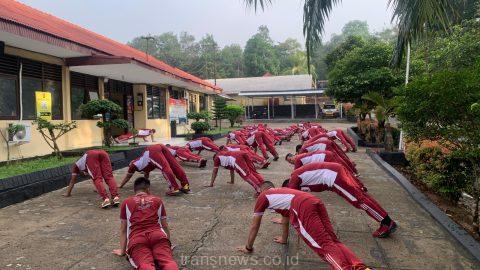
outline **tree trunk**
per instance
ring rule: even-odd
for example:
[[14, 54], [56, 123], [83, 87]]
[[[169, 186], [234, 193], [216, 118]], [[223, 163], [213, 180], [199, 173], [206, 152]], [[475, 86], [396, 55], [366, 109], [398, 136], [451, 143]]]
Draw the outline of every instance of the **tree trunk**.
[[394, 142], [392, 133], [392, 129], [389, 123], [388, 122], [385, 126], [385, 141], [384, 139], [385, 150], [389, 152], [393, 152], [394, 150]]
[[60, 151], [59, 147], [57, 143], [57, 138], [53, 130], [49, 129], [49, 134], [52, 142], [54, 153], [58, 159], [62, 159], [62, 155]]
[[480, 235], [479, 216], [479, 209], [480, 197], [475, 191], [475, 207], [473, 217], [473, 228], [475, 233], [479, 235]]

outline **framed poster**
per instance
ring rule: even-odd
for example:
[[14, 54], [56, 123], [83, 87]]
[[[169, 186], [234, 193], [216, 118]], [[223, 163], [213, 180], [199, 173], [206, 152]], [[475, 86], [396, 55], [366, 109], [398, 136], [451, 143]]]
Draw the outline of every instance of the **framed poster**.
[[50, 92], [37, 91], [35, 92], [36, 102], [36, 107], [37, 117], [47, 120], [52, 120], [52, 96]]
[[187, 101], [184, 99], [176, 99], [170, 98], [169, 101], [169, 109], [170, 121], [175, 121], [179, 124], [183, 124], [187, 123]]

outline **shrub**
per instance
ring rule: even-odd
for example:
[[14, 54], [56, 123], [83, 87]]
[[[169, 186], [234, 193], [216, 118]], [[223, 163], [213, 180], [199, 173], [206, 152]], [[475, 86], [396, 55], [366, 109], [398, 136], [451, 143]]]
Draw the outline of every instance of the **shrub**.
[[102, 121], [97, 122], [97, 127], [102, 128], [104, 135], [104, 144], [108, 147], [110, 147], [112, 142], [112, 127], [115, 127], [123, 129], [129, 129], [129, 124], [126, 120], [120, 119], [115, 119], [122, 111], [121, 107], [115, 103], [109, 100], [93, 100], [85, 104], [83, 104], [80, 108], [83, 116], [90, 118], [92, 118], [97, 115], [102, 115]]
[[48, 145], [54, 152], [57, 157], [61, 160], [62, 156], [57, 142], [59, 138], [77, 127], [76, 121], [70, 122], [66, 122], [57, 124], [53, 124], [53, 123], [47, 120], [41, 118], [37, 118], [33, 123], [37, 126], [37, 129], [44, 139]]
[[444, 153], [441, 148], [437, 146], [431, 147], [425, 147], [413, 146], [408, 151], [406, 156], [408, 161], [410, 162], [410, 169], [417, 179], [424, 183], [433, 191], [442, 197], [456, 204], [460, 198], [463, 190], [465, 189], [466, 179], [463, 175], [464, 171], [461, 165], [463, 159], [455, 155]]
[[201, 122], [199, 121], [191, 124], [191, 128], [195, 131], [196, 134], [201, 134], [210, 129], [210, 127], [209, 123], [205, 122]]
[[245, 112], [244, 107], [236, 105], [227, 105], [224, 110], [226, 118], [229, 120], [231, 127], [235, 126], [234, 125], [241, 116], [244, 115]]
[[187, 114], [187, 118], [190, 119], [195, 119], [196, 122], [203, 120], [207, 121], [211, 119], [211, 116], [209, 112], [207, 111], [203, 111], [201, 112], [190, 112]]

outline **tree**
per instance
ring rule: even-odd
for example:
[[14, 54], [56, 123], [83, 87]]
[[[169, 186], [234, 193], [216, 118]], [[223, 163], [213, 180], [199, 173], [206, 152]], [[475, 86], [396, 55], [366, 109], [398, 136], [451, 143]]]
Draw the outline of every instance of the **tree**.
[[247, 41], [244, 53], [245, 69], [245, 75], [250, 77], [261, 76], [268, 72], [272, 74], [278, 74], [279, 70], [279, 62], [275, 51], [273, 42], [269, 35], [269, 29], [265, 26], [260, 26], [256, 35], [251, 38]]
[[77, 127], [76, 121], [70, 122], [66, 122], [57, 124], [53, 124], [53, 123], [47, 120], [40, 118], [38, 118], [32, 123], [37, 126], [37, 130], [41, 134], [45, 141], [48, 145], [54, 152], [54, 153], [58, 159], [62, 159], [62, 155], [57, 142], [59, 138]]
[[97, 124], [98, 127], [103, 129], [104, 137], [104, 143], [106, 147], [111, 147], [112, 139], [112, 128], [114, 127], [122, 129], [129, 129], [129, 124], [126, 120], [118, 118], [118, 114], [122, 113], [122, 108], [115, 103], [109, 100], [94, 100], [90, 101], [86, 104], [83, 104], [80, 108], [82, 115], [88, 118], [92, 118], [97, 115], [102, 115], [102, 121], [98, 121]]
[[226, 117], [230, 122], [231, 127], [233, 127], [236, 122], [241, 116], [245, 114], [245, 110], [244, 107], [236, 105], [227, 105], [225, 108], [225, 115]]
[[244, 76], [244, 65], [243, 50], [241, 46], [237, 44], [232, 44], [223, 48], [220, 54], [220, 65], [223, 72], [223, 77], [228, 78], [239, 78]]
[[[329, 83], [327, 91], [328, 95], [333, 97], [340, 102], [351, 102], [359, 105], [366, 102], [361, 97], [370, 92], [378, 92], [383, 98], [390, 99], [393, 95], [393, 88], [402, 84], [404, 78], [400, 74], [389, 67], [389, 56], [392, 52], [392, 48], [389, 44], [373, 40], [361, 48], [355, 48], [349, 52], [341, 59], [337, 61], [333, 69], [329, 74]], [[368, 107], [373, 109], [373, 105]], [[366, 116], [362, 114], [362, 119]]]
[[[393, 136], [391, 133], [391, 127], [389, 121], [389, 117], [393, 116], [396, 108], [397, 108], [397, 101], [395, 98], [387, 99], [378, 92], [370, 92], [362, 96], [362, 99], [369, 101], [375, 106], [374, 110], [375, 116], [378, 122], [377, 139], [382, 138], [378, 142], [385, 142], [385, 149], [388, 151], [392, 151], [394, 147], [393, 145]], [[387, 138], [391, 138], [392, 140], [387, 140]]]
[[473, 104], [480, 100], [480, 79], [478, 75], [480, 71], [480, 66], [478, 62], [475, 68], [456, 70], [445, 70], [418, 77], [400, 92], [399, 105], [397, 115], [402, 123], [402, 127], [408, 139], [415, 142], [426, 140], [436, 141], [453, 156], [463, 160], [450, 169], [465, 172], [460, 174], [467, 178], [468, 186], [466, 191], [475, 198], [474, 224], [475, 230], [479, 233], [479, 225], [478, 221], [480, 196], [480, 115]]
[[199, 41], [200, 50], [199, 59], [201, 66], [200, 70], [197, 74], [202, 78], [215, 78], [222, 77], [221, 75], [223, 71], [219, 68], [218, 64], [218, 59], [220, 51], [217, 43], [214, 39], [213, 35], [208, 34]]
[[[392, 6], [394, 11], [392, 21], [398, 21], [399, 27], [399, 31], [393, 60], [394, 64], [400, 65], [405, 49], [410, 42], [419, 38], [422, 38], [426, 30], [425, 25], [438, 25], [445, 30], [458, 17], [463, 1], [439, 0], [389, 0], [389, 4]], [[320, 42], [324, 29], [325, 23], [335, 5], [341, 2], [340, 0], [304, 0], [304, 20], [303, 31], [306, 38], [306, 44], [308, 60], [310, 61], [315, 46]], [[271, 4], [273, 0], [244, 0], [247, 6], [252, 6], [264, 9], [267, 4]]]
[[366, 39], [366, 38], [370, 37], [369, 27], [367, 21], [354, 20], [345, 24], [343, 28], [342, 29], [342, 33], [343, 37], [358, 36]]
[[359, 36], [348, 36], [346, 39], [330, 52], [326, 55], [325, 59], [325, 63], [327, 67], [327, 70], [330, 71], [334, 68], [335, 64], [340, 60], [345, 57], [345, 55], [352, 51], [353, 49], [358, 48], [364, 47], [367, 43], [365, 39], [363, 37]]
[[290, 72], [295, 64], [293, 61], [296, 54], [303, 51], [302, 46], [297, 40], [292, 38], [288, 38], [283, 42], [280, 43], [274, 47], [279, 61], [279, 68], [280, 72], [284, 74]]
[[220, 130], [221, 128], [221, 123], [222, 119], [225, 119], [225, 113], [226, 101], [224, 98], [217, 96], [215, 96], [213, 103], [213, 107], [212, 109], [214, 118], [216, 122], [216, 126], [219, 126], [219, 122], [220, 124]]

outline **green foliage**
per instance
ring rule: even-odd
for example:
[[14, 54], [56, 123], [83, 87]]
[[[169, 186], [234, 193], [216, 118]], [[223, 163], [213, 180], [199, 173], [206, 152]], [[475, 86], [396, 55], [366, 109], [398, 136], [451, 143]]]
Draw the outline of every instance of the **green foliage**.
[[201, 134], [210, 129], [210, 124], [207, 122], [202, 122], [198, 121], [191, 124], [191, 128], [195, 131], [196, 134]]
[[213, 103], [213, 107], [212, 110], [214, 119], [218, 120], [225, 119], [225, 107], [227, 106], [226, 101], [224, 98], [216, 96], [214, 99]]
[[42, 118], [38, 118], [32, 122], [37, 126], [36, 130], [37, 129], [44, 139], [45, 141], [52, 150], [54, 150], [55, 155], [60, 159], [62, 158], [61, 152], [57, 143], [58, 139], [64, 135], [77, 127], [76, 121], [70, 122], [66, 122], [55, 124], [49, 121]]
[[236, 105], [227, 105], [225, 108], [225, 114], [227, 119], [229, 120], [231, 126], [232, 128], [239, 118], [245, 114], [245, 110], [244, 107]]
[[326, 55], [325, 62], [326, 66], [330, 72], [335, 66], [338, 61], [342, 59], [350, 52], [356, 48], [360, 48], [365, 46], [366, 44], [366, 40], [364, 37], [360, 36], [347, 36], [345, 41], [344, 41], [338, 45], [335, 49]]
[[421, 181], [425, 184], [432, 190], [441, 196], [455, 203], [457, 203], [460, 198], [462, 193], [467, 186], [468, 179], [464, 165], [463, 165], [465, 158], [454, 154], [447, 154], [443, 153], [440, 147], [412, 147], [407, 153], [406, 157], [410, 164], [410, 169], [417, 179]]
[[387, 99], [393, 97], [393, 88], [402, 84], [403, 80], [402, 75], [393, 70], [389, 66], [389, 57], [392, 53], [392, 47], [387, 43], [381, 42], [377, 40], [373, 40], [361, 47], [356, 47], [352, 50], [346, 53], [344, 57], [337, 61], [333, 69], [329, 74], [329, 83], [327, 91], [327, 95], [334, 97], [337, 100], [343, 102], [351, 102], [357, 104], [363, 104], [362, 96], [370, 92], [376, 92]]
[[87, 103], [80, 106], [80, 109], [82, 113], [82, 115], [88, 118], [93, 118], [95, 115], [109, 113], [113, 115], [114, 114], [122, 112], [122, 108], [117, 104], [109, 100], [105, 99], [102, 100], [100, 99], [96, 100], [92, 100]]
[[117, 115], [122, 112], [122, 108], [117, 104], [109, 100], [104, 99], [102, 100], [94, 100], [90, 101], [86, 104], [81, 105], [80, 108], [82, 115], [88, 118], [92, 118], [97, 115], [102, 114], [102, 121], [97, 121], [97, 127], [102, 128], [104, 133], [104, 144], [108, 147], [110, 147], [112, 143], [112, 127], [123, 129], [129, 129], [129, 123], [123, 119], [117, 118]]
[[245, 75], [251, 77], [255, 77], [262, 76], [268, 72], [272, 74], [278, 74], [279, 70], [279, 63], [274, 46], [273, 40], [270, 37], [268, 28], [265, 26], [259, 26], [258, 33], [248, 40], [246, 44], [244, 53], [245, 69]]
[[191, 112], [187, 113], [187, 118], [190, 119], [195, 119], [198, 123], [198, 121], [203, 120], [207, 121], [211, 119], [211, 116], [209, 112], [207, 111], [204, 111], [200, 112]]
[[15, 176], [39, 171], [71, 164], [78, 160], [79, 157], [65, 157], [60, 160], [54, 156], [50, 156], [48, 157], [41, 158], [30, 160], [25, 160], [13, 161], [3, 166], [0, 166], [0, 179], [2, 179]]
[[10, 125], [9, 125], [8, 129], [8, 133], [13, 135], [21, 131], [25, 131], [25, 126], [21, 124], [12, 124]]
[[480, 144], [480, 120], [471, 108], [473, 104], [480, 100], [480, 78], [478, 75], [480, 70], [476, 69], [466, 69], [455, 71], [443, 71], [417, 78], [401, 91], [399, 101], [400, 106], [397, 110], [397, 114], [408, 137], [414, 141], [429, 140], [439, 140], [444, 146], [454, 150], [458, 148], [465, 149], [477, 149]]

